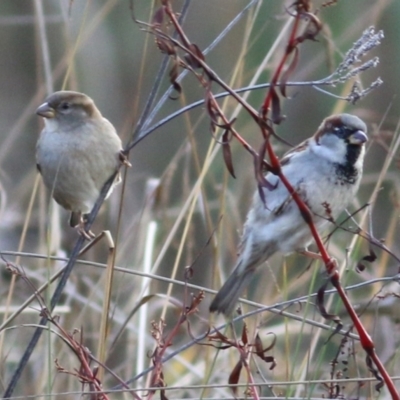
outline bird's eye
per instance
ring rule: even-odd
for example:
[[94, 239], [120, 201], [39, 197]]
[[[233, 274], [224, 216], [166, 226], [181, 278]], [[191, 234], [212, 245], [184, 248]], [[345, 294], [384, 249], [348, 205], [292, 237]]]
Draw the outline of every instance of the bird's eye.
[[62, 110], [66, 111], [70, 109], [71, 107], [70, 103], [66, 102], [63, 102], [60, 107]]
[[340, 138], [344, 138], [346, 135], [346, 129], [343, 127], [334, 127], [333, 129], [333, 133], [339, 137]]

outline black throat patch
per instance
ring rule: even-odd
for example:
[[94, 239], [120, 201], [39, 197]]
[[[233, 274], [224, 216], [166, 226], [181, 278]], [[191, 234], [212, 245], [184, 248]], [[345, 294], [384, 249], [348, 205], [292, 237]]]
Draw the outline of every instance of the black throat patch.
[[335, 165], [338, 178], [338, 183], [345, 184], [354, 184], [357, 180], [359, 172], [355, 166], [360, 154], [361, 150], [361, 146], [348, 144], [347, 147], [346, 160], [344, 164], [337, 164]]

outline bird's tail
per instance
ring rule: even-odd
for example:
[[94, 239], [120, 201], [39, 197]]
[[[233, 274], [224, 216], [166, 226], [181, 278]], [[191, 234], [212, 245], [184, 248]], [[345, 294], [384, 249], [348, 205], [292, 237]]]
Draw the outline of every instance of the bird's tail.
[[247, 285], [248, 285], [251, 279], [255, 269], [250, 269], [246, 268], [243, 272], [240, 267], [236, 267], [232, 274], [229, 277], [217, 294], [210, 306], [210, 312], [216, 312], [225, 314], [227, 316], [231, 314], [234, 308], [237, 301]]

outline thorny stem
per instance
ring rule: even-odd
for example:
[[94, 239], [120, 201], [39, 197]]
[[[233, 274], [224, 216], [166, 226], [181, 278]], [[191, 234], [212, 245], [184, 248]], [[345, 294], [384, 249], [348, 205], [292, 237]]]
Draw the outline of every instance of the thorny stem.
[[[64, 339], [70, 347], [81, 363], [81, 367], [78, 373], [72, 373], [79, 378], [82, 382], [90, 385], [91, 389], [95, 391], [100, 396], [98, 400], [102, 399], [106, 400], [110, 398], [103, 392], [101, 383], [96, 377], [96, 373], [91, 368], [89, 364], [88, 358], [88, 350], [83, 347], [82, 343], [77, 342], [72, 335], [68, 333], [60, 326], [56, 320], [52, 318], [50, 314], [47, 315], [48, 320], [52, 322], [60, 331]], [[70, 373], [70, 372], [63, 369], [58, 368], [61, 372]]]
[[[201, 292], [196, 298], [192, 299], [192, 303], [186, 307], [185, 303], [182, 307], [181, 313], [176, 323], [166, 337], [164, 337], [164, 322], [162, 319], [157, 326], [157, 324], [153, 322], [153, 330], [156, 333], [152, 336], [156, 339], [156, 347], [151, 357], [153, 361], [152, 375], [150, 381], [150, 386], [155, 386], [160, 387], [160, 391], [165, 386], [162, 377], [163, 358], [167, 349], [173, 344], [173, 339], [177, 334], [180, 329], [181, 325], [188, 321], [188, 316], [196, 311], [198, 303], [200, 303], [203, 298], [203, 294]], [[153, 397], [154, 392], [150, 392], [149, 399]]]
[[254, 379], [249, 367], [247, 360], [245, 360], [245, 369], [247, 372], [248, 379], [249, 383], [250, 383], [249, 388], [254, 399], [258, 400], [260, 399]]

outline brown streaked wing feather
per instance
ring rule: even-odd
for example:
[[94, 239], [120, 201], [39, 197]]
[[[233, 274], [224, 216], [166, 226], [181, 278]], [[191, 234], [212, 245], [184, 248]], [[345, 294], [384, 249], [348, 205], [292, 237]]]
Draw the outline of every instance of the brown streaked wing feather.
[[283, 166], [287, 165], [294, 154], [305, 150], [308, 146], [309, 139], [308, 141], [308, 139], [304, 141], [284, 154], [280, 161], [281, 166]]

